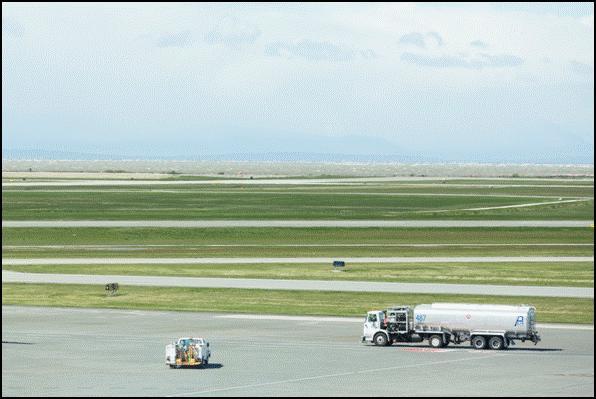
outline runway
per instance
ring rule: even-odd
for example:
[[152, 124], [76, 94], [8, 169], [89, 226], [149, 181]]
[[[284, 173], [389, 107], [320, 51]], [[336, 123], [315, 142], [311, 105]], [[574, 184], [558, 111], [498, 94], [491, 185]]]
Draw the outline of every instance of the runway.
[[148, 227], [171, 228], [207, 228], [230, 227], [350, 227], [354, 228], [379, 227], [400, 227], [427, 228], [431, 227], [442, 228], [475, 227], [593, 227], [593, 221], [587, 220], [458, 220], [30, 220], [26, 221], [2, 220], [2, 227], [19, 228], [91, 227]]
[[270, 258], [250, 257], [224, 257], [212, 258], [208, 257], [192, 258], [129, 258], [119, 258], [115, 257], [103, 258], [3, 258], [2, 265], [75, 265], [86, 264], [90, 265], [113, 264], [330, 264], [336, 260], [340, 260], [351, 263], [504, 263], [537, 262], [543, 263], [560, 262], [593, 262], [595, 257], [587, 256], [487, 256], [483, 257], [341, 257], [341, 259], [328, 257], [274, 257]]
[[[593, 366], [594, 362], [593, 330], [573, 330], [553, 328], [540, 330], [542, 341], [536, 346], [529, 342], [521, 343], [505, 351], [473, 350], [468, 346], [433, 349], [425, 345], [408, 345], [377, 347], [360, 344], [361, 327], [358, 323], [329, 319], [294, 320], [290, 319], [231, 318], [216, 314], [139, 311], [47, 308], [2, 306], [2, 396], [15, 396], [303, 396], [594, 396]], [[213, 354], [208, 368], [171, 370], [164, 363], [164, 347], [177, 337], [188, 336], [205, 336], [210, 341]]]
[[110, 282], [118, 282], [121, 286], [127, 285], [171, 287], [223, 288], [258, 289], [337, 291], [360, 292], [414, 293], [443, 294], [461, 294], [556, 297], [594, 298], [594, 288], [535, 286], [478, 285], [464, 284], [401, 283], [345, 281], [321, 280], [293, 280], [259, 279], [214, 278], [147, 276], [103, 275], [46, 274], [38, 273], [25, 273], [2, 270], [2, 282], [46, 283], [65, 284], [94, 284], [103, 285]]
[[[142, 179], [138, 180], [133, 176], [129, 175], [121, 180], [108, 179], [104, 180], [96, 179], [79, 179], [36, 181], [2, 181], [2, 187], [66, 186], [122, 186], [145, 185], [350, 185], [372, 183], [395, 183], [429, 181], [434, 182], [429, 184], [421, 184], [421, 186], [441, 186], [446, 182], [452, 180], [460, 181], [471, 180], [478, 180], [496, 182], [511, 181], [511, 184], [498, 184], [499, 187], [537, 187], [576, 188], [593, 187], [593, 179], [577, 179], [573, 182], [591, 182], [592, 186], [580, 184], [528, 184], [512, 178], [478, 177], [409, 177], [405, 176], [385, 177], [360, 177], [338, 178], [300, 178], [252, 179], [248, 178], [240, 179], [187, 180], [166, 180], [148, 179], [144, 176], [138, 176]], [[565, 183], [569, 183], [570, 179], [538, 178], [523, 178], [522, 181], [535, 181]], [[495, 184], [471, 183], [456, 183], [449, 186], [468, 187], [489, 187]], [[35, 178], [35, 175], [21, 174], [18, 178]]]

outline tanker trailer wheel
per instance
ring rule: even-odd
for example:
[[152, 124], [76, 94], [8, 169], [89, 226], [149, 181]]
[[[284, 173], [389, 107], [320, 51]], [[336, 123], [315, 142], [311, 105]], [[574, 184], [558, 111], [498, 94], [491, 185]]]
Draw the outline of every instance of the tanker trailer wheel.
[[477, 335], [479, 336], [474, 336], [471, 341], [472, 345], [475, 349], [484, 349], [486, 346], [486, 340], [484, 336], [483, 336]]
[[489, 348], [495, 350], [500, 350], [504, 348], [504, 344], [503, 339], [499, 336], [494, 336], [489, 339]]
[[380, 346], [386, 346], [388, 341], [388, 340], [385, 334], [383, 333], [377, 333], [374, 337], [374, 341], [375, 345]]
[[439, 348], [443, 346], [443, 338], [439, 335], [432, 335], [429, 339], [429, 345], [434, 348]]

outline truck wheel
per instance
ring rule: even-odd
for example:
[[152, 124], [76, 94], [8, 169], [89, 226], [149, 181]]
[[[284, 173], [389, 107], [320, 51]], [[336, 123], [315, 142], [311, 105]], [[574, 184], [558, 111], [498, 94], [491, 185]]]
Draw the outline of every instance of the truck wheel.
[[377, 333], [374, 337], [374, 341], [375, 345], [380, 346], [386, 346], [388, 340], [386, 335], [382, 333]]
[[476, 349], [484, 349], [486, 346], [486, 340], [484, 336], [476, 336], [474, 337], [473, 337], [471, 342], [473, 347]]
[[499, 336], [494, 336], [489, 339], [489, 348], [495, 350], [499, 350], [503, 349], [504, 345], [503, 339]]
[[430, 346], [434, 348], [439, 348], [443, 346], [443, 340], [442, 336], [438, 335], [432, 335], [429, 339], [428, 341]]

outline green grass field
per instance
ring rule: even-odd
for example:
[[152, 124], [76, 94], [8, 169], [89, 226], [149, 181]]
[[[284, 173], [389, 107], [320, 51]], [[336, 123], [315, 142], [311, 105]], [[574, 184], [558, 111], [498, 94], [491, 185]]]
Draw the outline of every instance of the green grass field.
[[[271, 257], [316, 256], [346, 257], [363, 256], [492, 256], [593, 256], [593, 230], [589, 228], [343, 228], [209, 228], [203, 229], [179, 228], [2, 228], [3, 257], [33, 258], [46, 257], [213, 257], [248, 256]], [[444, 246], [415, 246], [416, 245], [440, 244]]]
[[253, 246], [238, 246], [230, 247], [225, 245], [221, 246], [202, 246], [152, 247], [80, 248], [3, 248], [4, 258], [84, 258], [88, 257], [111, 258], [148, 258], [217, 257], [331, 257], [340, 259], [347, 257], [437, 257], [445, 256], [454, 257], [477, 256], [593, 256], [594, 247], [574, 245], [570, 246], [499, 246], [413, 247], [404, 247], [388, 246], [384, 247], [348, 246], [316, 246], [280, 247], [263, 245]]
[[435, 263], [365, 264], [348, 264], [342, 272], [333, 272], [331, 265], [309, 264], [204, 264], [138, 265], [53, 265], [2, 266], [6, 270], [34, 273], [87, 274], [106, 275], [139, 275], [172, 276], [281, 279], [370, 281], [417, 283], [492, 284], [503, 285], [554, 286], [593, 287], [594, 267], [593, 262], [570, 262], [566, 263]]
[[545, 243], [594, 243], [594, 229], [587, 227], [542, 228], [536, 227], [510, 227], [488, 228], [480, 227], [464, 228], [393, 228], [371, 227], [367, 228], [323, 227], [300, 228], [111, 228], [8, 228], [2, 227], [2, 245], [81, 245], [104, 244], [108, 245], [129, 244], [147, 245], [152, 244], [255, 244], [259, 245], [280, 244], [408, 244], [414, 243], [423, 244], [433, 243], [470, 244], [512, 244]]
[[[167, 186], [153, 186], [156, 190], [141, 190], [137, 187], [120, 186], [94, 188], [28, 189], [4, 190], [2, 200], [3, 220], [52, 220], [103, 219], [113, 220], [204, 219], [311, 219], [315, 220], [334, 219], [488, 219], [554, 220], [561, 219], [588, 220], [593, 219], [593, 188], [556, 188], [540, 187], [520, 188], [536, 195], [542, 195], [550, 198], [530, 198], [515, 190], [506, 192], [492, 188], [500, 195], [478, 193], [468, 187], [460, 187], [461, 192], [441, 186], [419, 188], [417, 193], [410, 191], [416, 188], [396, 185], [356, 186], [230, 186]], [[578, 197], [592, 197], [585, 201], [516, 208], [502, 208], [482, 210], [467, 210], [477, 208], [490, 208], [533, 203], [563, 200]], [[388, 195], [400, 192], [409, 195]], [[467, 194], [463, 195], [443, 195], [439, 194]]]
[[512, 296], [438, 295], [386, 294], [358, 292], [354, 293], [336, 292], [266, 290], [139, 287], [128, 286], [120, 287], [119, 295], [110, 298], [105, 295], [103, 286], [42, 284], [11, 284], [2, 284], [2, 305], [58, 306], [63, 307], [108, 308], [156, 310], [197, 311], [297, 315], [318, 315], [363, 317], [368, 310], [379, 309], [398, 304], [411, 305], [436, 302], [486, 303], [497, 304], [531, 304], [537, 307], [537, 323], [572, 323], [593, 324], [593, 299]]
[[[281, 257], [488, 256], [594, 256], [594, 232], [588, 222], [594, 219], [593, 181], [569, 180], [535, 180], [519, 178], [503, 180], [477, 179], [427, 180], [329, 185], [201, 184], [145, 185], [5, 187], [2, 198], [2, 220], [194, 220], [224, 219], [389, 220], [421, 219], [508, 220], [584, 220], [587, 226], [580, 228], [153, 228], [2, 228], [3, 258], [144, 257]], [[3, 304], [258, 313], [306, 315], [361, 316], [368, 310], [401, 303], [412, 305], [437, 301], [512, 304], [529, 303], [537, 305], [539, 322], [593, 323], [593, 299], [449, 295], [426, 295], [262, 290], [124, 287], [116, 298], [105, 297], [103, 287], [41, 284], [3, 284]], [[330, 265], [306, 264], [190, 265], [108, 265], [6, 266], [2, 268], [21, 272], [210, 277], [453, 283], [593, 287], [594, 262], [542, 263], [447, 263], [348, 264], [343, 273], [333, 273]], [[168, 180], [207, 180], [213, 177], [171, 175]], [[555, 204], [508, 208], [505, 207], [555, 201]], [[494, 208], [475, 211], [469, 208]]]

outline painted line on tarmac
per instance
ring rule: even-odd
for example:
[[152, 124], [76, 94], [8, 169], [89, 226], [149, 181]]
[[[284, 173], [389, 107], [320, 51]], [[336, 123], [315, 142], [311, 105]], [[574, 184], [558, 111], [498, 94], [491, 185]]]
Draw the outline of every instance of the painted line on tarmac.
[[346, 262], [355, 263], [511, 263], [534, 262], [546, 263], [557, 262], [594, 262], [594, 256], [514, 256], [510, 257], [502, 256], [486, 256], [484, 257], [338, 257], [334, 258], [328, 257], [281, 257], [261, 258], [253, 257], [239, 258], [235, 257], [201, 258], [89, 258], [2, 258], [2, 265], [98, 265], [131, 264], [139, 265], [146, 264], [321, 264], [332, 263], [339, 259]]
[[286, 321], [301, 321], [324, 322], [341, 322], [362, 323], [364, 318], [343, 317], [328, 317], [306, 316], [295, 316], [273, 315], [261, 315], [239, 314], [230, 314], [228, 315], [221, 315], [215, 316], [216, 318], [229, 319], [252, 320], [263, 320]]
[[[296, 316], [274, 315], [262, 315], [240, 314], [215, 315], [215, 318], [233, 319], [256, 320], [292, 321], [328, 322], [363, 323], [363, 317], [330, 317], [308, 316]], [[594, 330], [594, 325], [569, 324], [541, 323], [537, 323], [535, 327], [542, 329], [553, 329], [576, 330]]]
[[357, 375], [380, 372], [428, 366], [432, 366], [440, 364], [447, 364], [465, 361], [472, 361], [505, 356], [505, 354], [494, 354], [480, 357], [478, 356], [456, 359], [405, 365], [361, 370], [330, 374], [321, 375], [277, 381], [262, 383], [242, 385], [222, 388], [217, 388], [178, 394], [170, 395], [166, 395], [170, 397], [185, 396], [205, 394], [243, 389], [257, 388], [267, 386], [295, 383], [320, 379], [332, 378]]

